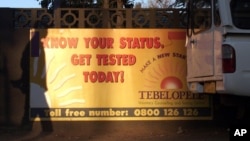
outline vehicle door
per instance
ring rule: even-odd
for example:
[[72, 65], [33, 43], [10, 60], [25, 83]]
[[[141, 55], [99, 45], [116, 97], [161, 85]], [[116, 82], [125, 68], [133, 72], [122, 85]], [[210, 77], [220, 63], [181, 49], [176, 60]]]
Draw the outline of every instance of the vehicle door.
[[190, 18], [191, 22], [188, 23], [193, 25], [189, 26], [190, 29], [187, 31], [191, 32], [191, 36], [189, 32], [189, 37], [187, 43], [187, 52], [188, 74], [188, 78], [193, 78], [211, 76], [214, 74], [214, 56], [213, 39], [212, 20], [212, 1], [210, 0], [193, 0], [190, 7], [189, 6]]

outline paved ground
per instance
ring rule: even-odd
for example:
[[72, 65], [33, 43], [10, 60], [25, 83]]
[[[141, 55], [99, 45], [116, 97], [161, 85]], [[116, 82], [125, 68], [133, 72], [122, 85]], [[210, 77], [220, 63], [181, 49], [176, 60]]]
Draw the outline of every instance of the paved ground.
[[101, 121], [96, 122], [57, 122], [53, 123], [54, 132], [41, 132], [41, 126], [39, 122], [34, 123], [32, 131], [29, 132], [19, 128], [10, 126], [6, 127], [2, 126], [0, 129], [0, 140], [3, 141], [133, 141], [190, 141], [188, 140], [197, 141], [229, 141], [229, 136], [228, 127], [223, 124], [213, 121], [111, 121], [107, 122]]

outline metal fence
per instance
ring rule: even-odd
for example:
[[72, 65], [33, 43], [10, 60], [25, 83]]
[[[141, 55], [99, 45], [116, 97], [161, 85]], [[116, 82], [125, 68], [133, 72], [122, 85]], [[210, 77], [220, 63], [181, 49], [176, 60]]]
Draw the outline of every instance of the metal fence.
[[186, 24], [185, 25], [186, 13], [185, 9], [116, 9], [107, 9], [91, 8], [87, 9], [73, 8], [60, 8], [53, 11], [50, 11], [46, 9], [13, 9], [13, 23], [14, 28], [185, 28]]

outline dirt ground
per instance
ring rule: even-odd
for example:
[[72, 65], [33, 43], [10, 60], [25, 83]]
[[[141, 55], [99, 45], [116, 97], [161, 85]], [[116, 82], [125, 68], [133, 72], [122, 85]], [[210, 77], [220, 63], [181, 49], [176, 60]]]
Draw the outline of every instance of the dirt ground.
[[53, 122], [53, 132], [41, 132], [41, 125], [39, 122], [35, 122], [33, 125], [32, 131], [26, 131], [21, 128], [13, 126], [0, 126], [0, 140], [3, 141], [133, 141], [190, 141], [229, 141], [229, 129], [227, 125], [223, 124], [213, 121], [95, 121], [97, 122], [92, 121], [90, 122]]

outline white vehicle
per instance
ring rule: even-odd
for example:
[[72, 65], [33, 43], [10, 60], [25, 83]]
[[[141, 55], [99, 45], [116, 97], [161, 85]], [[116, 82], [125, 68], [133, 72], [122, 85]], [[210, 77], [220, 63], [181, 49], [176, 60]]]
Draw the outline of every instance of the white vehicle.
[[221, 93], [242, 96], [250, 96], [250, 0], [188, 0], [187, 8], [188, 18], [187, 40], [186, 44], [187, 50], [187, 77], [188, 85], [191, 91], [199, 93]]

